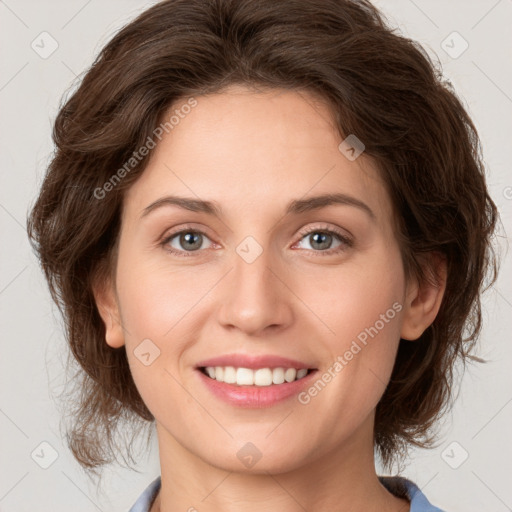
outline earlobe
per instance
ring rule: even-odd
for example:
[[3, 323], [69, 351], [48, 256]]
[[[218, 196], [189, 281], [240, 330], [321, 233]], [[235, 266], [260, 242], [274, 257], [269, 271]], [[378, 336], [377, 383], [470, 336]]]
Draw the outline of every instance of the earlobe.
[[430, 253], [428, 257], [430, 258], [430, 264], [435, 275], [431, 275], [421, 283], [415, 278], [408, 284], [407, 289], [402, 320], [401, 338], [408, 340], [417, 340], [423, 333], [434, 321], [439, 311], [446, 287], [447, 271], [446, 257], [438, 253]]
[[121, 348], [124, 344], [124, 334], [114, 289], [110, 279], [106, 279], [100, 284], [98, 280], [93, 286], [93, 293], [98, 311], [105, 325], [105, 340], [108, 345], [113, 348]]

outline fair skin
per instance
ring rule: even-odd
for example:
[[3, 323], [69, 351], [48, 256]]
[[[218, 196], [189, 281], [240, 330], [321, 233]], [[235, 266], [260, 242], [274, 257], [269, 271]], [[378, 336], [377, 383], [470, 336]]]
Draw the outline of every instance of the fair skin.
[[[125, 347], [135, 384], [156, 421], [163, 486], [151, 510], [165, 512], [196, 510], [200, 512], [279, 510], [283, 512], [349, 510], [408, 512], [409, 503], [392, 495], [379, 483], [374, 466], [373, 433], [375, 408], [390, 377], [400, 338], [415, 340], [436, 318], [444, 288], [406, 279], [393, 226], [391, 201], [374, 165], [364, 154], [352, 162], [337, 149], [341, 141], [326, 105], [309, 94], [287, 91], [258, 92], [240, 87], [232, 87], [218, 94], [197, 97], [197, 104], [152, 151], [151, 159], [141, 178], [131, 186], [124, 199], [115, 282], [94, 287], [97, 304], [106, 326], [106, 342], [113, 348]], [[384, 326], [308, 404], [301, 404], [295, 395], [266, 408], [244, 408], [222, 401], [204, 385], [196, 367], [199, 361], [226, 354], [277, 355], [309, 363], [321, 376], [364, 330], [372, 326], [395, 304], [402, 306]], [[339, 192], [367, 205], [333, 204], [318, 209], [285, 214], [290, 201]], [[168, 204], [143, 215], [143, 210], [160, 198], [171, 195], [219, 203], [221, 217]], [[257, 241], [263, 252], [249, 264], [235, 249], [248, 235]], [[147, 338], [161, 351], [151, 365], [143, 365], [133, 351]], [[242, 464], [236, 453], [249, 442], [256, 446], [262, 457], [252, 468]], [[159, 243], [180, 230], [205, 232], [191, 251], [179, 234], [164, 244]], [[347, 243], [333, 234], [324, 247], [312, 235], [334, 229], [353, 242]], [[185, 253], [185, 258], [171, 253], [168, 249]], [[304, 236], [304, 228], [315, 230]]]

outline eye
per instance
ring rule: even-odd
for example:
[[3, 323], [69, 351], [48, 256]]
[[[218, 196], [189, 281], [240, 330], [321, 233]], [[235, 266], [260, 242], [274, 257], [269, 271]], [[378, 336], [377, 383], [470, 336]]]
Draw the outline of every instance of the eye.
[[[353, 245], [353, 241], [348, 236], [336, 230], [324, 228], [311, 228], [300, 233], [302, 238], [299, 244], [304, 240], [310, 244], [311, 249], [305, 248], [324, 255], [329, 255], [341, 253]], [[338, 245], [332, 248], [332, 242], [338, 240]]]
[[203, 244], [204, 241], [209, 239], [205, 233], [196, 229], [184, 229], [171, 234], [164, 239], [161, 243], [167, 251], [179, 256], [188, 256], [193, 254], [186, 254], [191, 253], [204, 249]]
[[[311, 246], [305, 249], [323, 255], [329, 255], [341, 253], [353, 245], [353, 240], [343, 233], [333, 229], [323, 228], [311, 228], [300, 233], [301, 239], [296, 245], [301, 244], [303, 240], [307, 241]], [[163, 239], [161, 243], [165, 250], [175, 255], [184, 257], [191, 256], [202, 249], [210, 248], [214, 245], [205, 233], [201, 230], [190, 228], [185, 228], [170, 234]], [[339, 244], [332, 249], [333, 241]], [[204, 247], [205, 240], [209, 242], [208, 246]]]

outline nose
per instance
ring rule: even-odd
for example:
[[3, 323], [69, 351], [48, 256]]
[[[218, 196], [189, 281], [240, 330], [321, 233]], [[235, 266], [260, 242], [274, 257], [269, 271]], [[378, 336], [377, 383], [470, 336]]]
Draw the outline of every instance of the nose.
[[272, 261], [269, 250], [265, 249], [255, 260], [250, 263], [236, 253], [233, 259], [234, 268], [228, 274], [222, 285], [219, 296], [221, 304], [218, 310], [218, 321], [226, 329], [237, 329], [248, 335], [261, 335], [267, 331], [284, 329], [292, 323], [293, 319], [292, 299], [293, 295], [286, 283], [281, 266]]

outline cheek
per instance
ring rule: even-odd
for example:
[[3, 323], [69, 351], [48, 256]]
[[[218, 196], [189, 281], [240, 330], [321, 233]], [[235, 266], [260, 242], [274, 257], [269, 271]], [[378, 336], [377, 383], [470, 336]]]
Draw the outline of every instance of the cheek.
[[128, 257], [118, 262], [118, 283], [117, 288], [125, 323], [129, 333], [127, 342], [136, 343], [140, 337], [153, 339], [158, 343], [172, 336], [174, 329], [179, 330], [181, 321], [188, 317], [189, 313], [193, 311], [195, 306], [211, 287], [215, 277], [188, 267], [179, 268], [166, 264], [165, 258], [160, 258], [155, 262], [148, 258], [146, 262], [141, 259], [131, 261]]
[[347, 341], [354, 339], [361, 333], [364, 339], [364, 331], [378, 323], [377, 328], [388, 338], [396, 338], [400, 331], [400, 313], [404, 294], [404, 278], [400, 254], [397, 247], [388, 247], [382, 244], [339, 265], [325, 266], [311, 266], [308, 271], [296, 272], [294, 276], [293, 289], [308, 307], [309, 311], [306, 315], [313, 318], [312, 312], [318, 317], [316, 324], [324, 333], [323, 339], [334, 349], [343, 349]]
[[[157, 418], [162, 405], [157, 402], [165, 388], [165, 399], [178, 403], [187, 398], [177, 381], [182, 379], [182, 374], [190, 360], [187, 356], [188, 350], [201, 336], [200, 331], [208, 315], [205, 309], [208, 302], [208, 293], [219, 279], [218, 275], [206, 266], [199, 268], [170, 266], [163, 257], [156, 261], [136, 254], [136, 250], [125, 249], [118, 261], [117, 274], [117, 289], [125, 333], [126, 352], [134, 381], [145, 403]], [[140, 354], [151, 354], [144, 357], [152, 362], [146, 366]]]
[[127, 355], [133, 380], [146, 406], [159, 421], [163, 412], [168, 410], [170, 404], [185, 406], [187, 397], [179, 383], [181, 378], [179, 365], [190, 341], [183, 331], [188, 314], [196, 301], [193, 289], [180, 282], [185, 273], [166, 275], [153, 269], [139, 268], [123, 275], [123, 285], [118, 287], [122, 315], [126, 326], [125, 342]]
[[[171, 375], [176, 373], [175, 367], [185, 346], [186, 337], [173, 335], [182, 328], [182, 322], [197, 300], [197, 295], [201, 291], [194, 289], [199, 286], [196, 280], [185, 281], [186, 272], [178, 270], [171, 271], [161, 264], [157, 266], [154, 262], [126, 246], [120, 252], [117, 268], [116, 283], [121, 316], [124, 328], [126, 352], [134, 381], [144, 401], [153, 413], [152, 401], [157, 391], [164, 383], [168, 389], [168, 380], [172, 380]], [[172, 343], [165, 342], [172, 338]]]
[[[297, 282], [298, 289], [308, 306], [322, 321], [325, 328], [317, 321], [322, 332], [324, 362], [334, 377], [326, 376], [326, 380], [333, 383], [326, 386], [329, 390], [324, 396], [328, 403], [337, 404], [345, 410], [352, 411], [354, 423], [359, 421], [371, 411], [381, 397], [392, 371], [400, 338], [403, 305], [404, 279], [400, 255], [397, 248], [384, 248], [380, 251], [376, 250], [364, 258], [360, 258], [357, 264], [335, 267], [328, 271], [324, 268]], [[332, 415], [339, 414], [333, 406]], [[315, 288], [310, 283], [317, 283]], [[323, 287], [318, 285], [325, 282]]]

